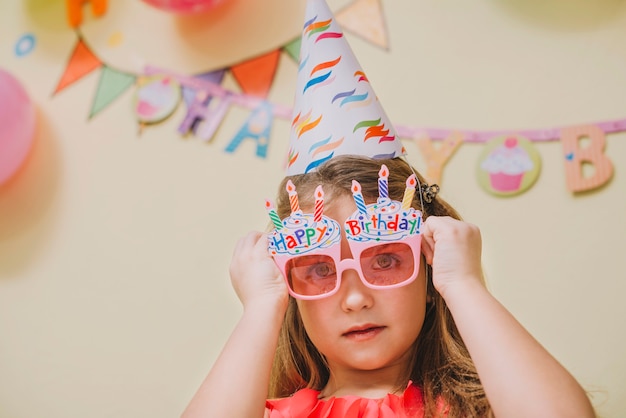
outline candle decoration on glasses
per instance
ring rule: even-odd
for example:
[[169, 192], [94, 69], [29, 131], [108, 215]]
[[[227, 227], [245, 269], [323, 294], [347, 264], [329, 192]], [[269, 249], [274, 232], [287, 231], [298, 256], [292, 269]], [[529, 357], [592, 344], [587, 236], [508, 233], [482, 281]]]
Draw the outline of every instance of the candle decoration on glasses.
[[403, 198], [402, 203], [402, 209], [407, 210], [411, 207], [411, 204], [413, 199], [417, 184], [416, 175], [412, 174], [406, 181], [406, 187]]
[[301, 211], [299, 205], [297, 192], [295, 186], [291, 180], [288, 180], [286, 187], [286, 189], [288, 193], [290, 202], [291, 210], [292, 213], [300, 212]]
[[272, 202], [271, 201], [266, 199], [265, 205], [271, 220], [274, 225], [275, 229], [283, 229], [283, 225], [281, 220], [273, 206]]
[[321, 222], [322, 218], [324, 206], [324, 193], [321, 185], [318, 185], [315, 191], [315, 199], [314, 218], [314, 222]]
[[361, 191], [361, 185], [356, 180], [352, 180], [352, 188], [353, 197], [355, 201], [357, 208], [359, 212], [365, 214], [367, 211], [366, 205], [363, 197]]
[[380, 172], [379, 185], [379, 196], [376, 202], [365, 206], [361, 192], [361, 185], [354, 179], [352, 183], [352, 190], [357, 209], [345, 222], [344, 227], [348, 240], [361, 242], [376, 241], [391, 241], [403, 239], [408, 236], [420, 234], [420, 230], [422, 222], [422, 212], [410, 207], [416, 190], [417, 178], [414, 173], [407, 178], [403, 202], [389, 199], [386, 186], [389, 170], [383, 165]]
[[383, 163], [379, 172], [378, 187], [379, 185], [379, 198], [389, 198], [388, 183], [388, 179], [389, 171], [386, 165]]

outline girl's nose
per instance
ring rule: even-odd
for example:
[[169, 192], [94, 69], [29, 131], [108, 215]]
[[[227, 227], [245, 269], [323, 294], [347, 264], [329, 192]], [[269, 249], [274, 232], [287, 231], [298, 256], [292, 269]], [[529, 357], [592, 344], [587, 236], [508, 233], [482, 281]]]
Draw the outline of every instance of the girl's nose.
[[[345, 269], [342, 273], [340, 288], [338, 292], [341, 298], [341, 306], [344, 311], [354, 311], [371, 307], [373, 305], [372, 290], [363, 284], [356, 270], [350, 269]], [[353, 255], [346, 238], [342, 236], [341, 249], [341, 259], [352, 259]]]
[[358, 274], [355, 270], [350, 269], [343, 271], [339, 293], [341, 300], [341, 306], [344, 311], [356, 311], [369, 308], [373, 305], [373, 290], [364, 285]]

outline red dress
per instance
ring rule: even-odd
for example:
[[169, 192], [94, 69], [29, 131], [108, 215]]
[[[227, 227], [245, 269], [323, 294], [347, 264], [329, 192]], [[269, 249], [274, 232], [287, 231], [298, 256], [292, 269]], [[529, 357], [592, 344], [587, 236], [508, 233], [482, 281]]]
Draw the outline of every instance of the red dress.
[[395, 418], [424, 417], [423, 397], [420, 389], [410, 383], [402, 395], [389, 394], [381, 399], [369, 399], [356, 396], [334, 397], [327, 400], [318, 399], [320, 392], [312, 389], [304, 389], [300, 390], [290, 397], [276, 400], [267, 400], [266, 407], [270, 418]]

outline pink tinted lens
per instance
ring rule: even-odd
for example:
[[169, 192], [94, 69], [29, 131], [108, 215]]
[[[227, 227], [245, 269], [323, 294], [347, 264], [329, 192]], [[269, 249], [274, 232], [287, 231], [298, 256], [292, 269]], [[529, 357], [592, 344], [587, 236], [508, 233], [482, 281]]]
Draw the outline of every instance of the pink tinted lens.
[[376, 286], [387, 286], [401, 283], [412, 278], [415, 268], [415, 257], [410, 246], [402, 242], [394, 242], [390, 243], [378, 245], [366, 249], [361, 253], [360, 260], [361, 269], [365, 280], [369, 283]]
[[328, 293], [334, 290], [337, 284], [337, 279], [336, 268], [333, 258], [327, 255], [303, 255], [292, 258], [288, 261], [285, 267], [285, 271], [289, 287], [295, 294], [305, 296], [313, 296]]

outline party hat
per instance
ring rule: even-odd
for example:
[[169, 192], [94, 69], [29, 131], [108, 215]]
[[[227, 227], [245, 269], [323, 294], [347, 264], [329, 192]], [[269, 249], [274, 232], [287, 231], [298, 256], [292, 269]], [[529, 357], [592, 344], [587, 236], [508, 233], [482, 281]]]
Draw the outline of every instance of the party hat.
[[405, 150], [391, 123], [385, 113], [367, 78], [350, 47], [339, 25], [324, 0], [308, 0], [302, 36], [299, 65], [287, 167], [287, 175], [303, 174], [311, 171], [334, 156], [347, 154], [367, 156], [373, 158], [393, 158], [404, 154]]

